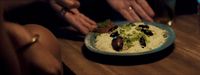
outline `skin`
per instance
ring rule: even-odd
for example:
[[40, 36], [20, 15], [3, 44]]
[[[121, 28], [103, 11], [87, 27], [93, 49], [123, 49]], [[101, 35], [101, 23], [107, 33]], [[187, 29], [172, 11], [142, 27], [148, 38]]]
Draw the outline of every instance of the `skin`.
[[[90, 32], [91, 31], [92, 31], [97, 27], [95, 22], [83, 14], [79, 12], [78, 8], [79, 6], [79, 2], [76, 0], [64, 0], [60, 1], [63, 2], [65, 8], [66, 6], [69, 10], [67, 11], [63, 14], [60, 15], [64, 16], [65, 20], [69, 22], [74, 28], [78, 29], [81, 33], [86, 34]], [[62, 10], [63, 6], [60, 5], [53, 0], [50, 2], [55, 9], [57, 11], [59, 12], [57, 13], [61, 13], [60, 11]]]
[[[148, 21], [153, 22], [153, 21], [152, 17], [154, 16], [154, 12], [146, 1], [147, 0], [107, 0], [108, 4], [114, 9], [120, 13], [124, 18], [131, 22], [135, 22], [143, 20], [141, 19]], [[94, 30], [97, 27], [95, 22], [89, 18], [87, 17], [83, 14], [79, 12], [77, 8], [79, 7], [80, 3], [79, 4], [78, 0], [61, 0], [63, 1], [58, 0], [55, 0], [51, 1], [52, 6], [60, 13], [60, 9], [61, 11], [63, 6], [56, 3], [54, 2], [56, 1], [60, 1], [63, 5], [64, 3], [64, 7], [66, 7], [70, 10], [68, 11], [66, 11], [63, 16], [64, 17], [66, 21], [70, 22], [73, 27], [74, 27], [82, 33], [84, 34], [88, 34], [89, 32]]]
[[107, 0], [107, 1], [110, 5], [112, 7], [117, 11], [125, 18], [129, 21], [133, 22], [137, 21], [141, 21], [141, 19], [145, 19], [144, 20], [152, 22], [154, 20], [150, 17], [153, 17], [155, 14], [149, 5], [146, 1], [147, 0]]
[[0, 44], [0, 64], [1, 62], [0, 67], [0, 75], [21, 75], [20, 64], [18, 59], [13, 46], [12, 47], [11, 40], [9, 38], [9, 37], [6, 32], [5, 27], [3, 25], [3, 18], [2, 14], [3, 16], [2, 4], [0, 0], [0, 39], [1, 37]]
[[[52, 75], [50, 74], [58, 75], [62, 74], [61, 59], [60, 45], [59, 44], [57, 39], [49, 30], [45, 28], [40, 25], [30, 24], [26, 25], [25, 24], [25, 28], [30, 31], [33, 35], [37, 35], [36, 34], [40, 35], [40, 37], [38, 43], [35, 44], [35, 46], [29, 48], [30, 50], [28, 51], [31, 51], [23, 54], [26, 54], [25, 57], [28, 57], [27, 60], [29, 59], [34, 64], [36, 64], [36, 67], [42, 70], [42, 72], [47, 72], [44, 74], [48, 74]], [[32, 55], [36, 57], [31, 60], [30, 59], [30, 54], [34, 54]], [[34, 53], [35, 51], [35, 55]], [[41, 58], [42, 57], [44, 58]], [[50, 62], [47, 62], [48, 61]]]
[[[17, 52], [18, 58], [21, 64], [24, 64], [19, 66], [23, 67], [22, 68], [22, 71], [25, 75], [30, 73], [34, 73], [32, 71], [34, 68], [34, 71], [39, 71], [35, 74], [50, 75], [59, 75], [62, 73], [62, 69], [60, 61], [60, 47], [57, 40], [50, 31], [49, 31], [45, 28], [39, 25], [31, 24], [30, 24], [23, 26], [13, 23], [4, 23], [6, 30], [8, 30], [8, 33], [12, 39], [12, 41], [11, 41]], [[40, 35], [39, 38], [38, 42], [35, 43], [30, 46], [24, 50], [20, 51], [18, 50], [22, 47], [28, 43], [31, 42], [32, 38], [33, 35], [37, 35], [35, 34]]]
[[[3, 21], [3, 17], [2, 8], [0, 8], [0, 38], [1, 36], [0, 45], [0, 59], [4, 59], [5, 60], [1, 60], [1, 62], [0, 66], [6, 66], [4, 67], [0, 67], [0, 69], [2, 69], [6, 71], [6, 73], [4, 73], [0, 71], [0, 75], [2, 73], [6, 75], [58, 75], [62, 74], [62, 68], [60, 52], [60, 47], [58, 41], [54, 35], [47, 29], [43, 27], [40, 25], [32, 24], [22, 25], [14, 23], [8, 22]], [[32, 44], [25, 48], [23, 48], [23, 47], [31, 42], [34, 35], [39, 35], [38, 41]], [[19, 4], [15, 4], [18, 6], [20, 6], [20, 1]], [[8, 5], [7, 5], [6, 7], [13, 7]], [[5, 7], [4, 10], [7, 10]], [[2, 4], [0, 4], [1, 7]], [[12, 0], [11, 3], [12, 5]]]
[[[83, 34], [87, 34], [92, 31], [97, 27], [96, 24], [96, 22], [92, 20], [80, 12], [78, 10], [78, 6], [79, 8], [80, 4], [78, 0], [48, 0], [46, 1], [50, 1], [51, 4], [56, 11], [63, 16], [65, 20], [69, 22], [75, 29], [73, 30], [77, 30], [79, 31]], [[152, 18], [154, 16], [154, 12], [153, 11], [149, 5], [146, 1], [147, 0], [107, 0], [108, 4], [114, 9], [120, 13], [123, 17], [129, 21], [134, 22], [144, 20], [152, 22], [153, 21]], [[29, 0], [25, 1], [21, 1], [21, 4], [13, 4], [9, 3], [5, 5], [18, 6], [23, 4], [27, 4], [33, 2], [33, 0]], [[69, 10], [64, 13], [61, 14], [62, 7], [65, 7], [69, 9]], [[55, 2], [58, 2], [62, 4], [62, 6], [57, 3]], [[129, 9], [129, 7], [132, 7], [132, 9]]]

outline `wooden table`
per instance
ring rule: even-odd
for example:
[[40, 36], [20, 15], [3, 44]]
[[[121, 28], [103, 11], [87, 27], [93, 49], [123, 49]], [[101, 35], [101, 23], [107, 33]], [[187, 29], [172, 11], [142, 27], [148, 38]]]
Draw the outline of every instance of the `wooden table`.
[[198, 27], [198, 19], [197, 15], [183, 15], [185, 16], [180, 16], [175, 19], [173, 24], [172, 27], [176, 33], [176, 39], [173, 45], [172, 45], [168, 48], [160, 52], [153, 54], [141, 56], [129, 57], [106, 56], [104, 55], [96, 54], [89, 51], [87, 49], [84, 45], [84, 40], [82, 39], [60, 39], [60, 42], [62, 46], [62, 56], [64, 64], [70, 68], [73, 72], [74, 74], [79, 75], [199, 75], [200, 73], [200, 38], [199, 40], [200, 34], [200, 24]]

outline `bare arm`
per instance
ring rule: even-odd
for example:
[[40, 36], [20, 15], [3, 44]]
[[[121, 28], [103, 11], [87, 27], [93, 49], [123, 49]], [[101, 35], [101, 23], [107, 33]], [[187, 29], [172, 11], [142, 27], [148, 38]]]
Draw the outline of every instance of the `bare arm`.
[[17, 54], [16, 54], [14, 49], [12, 45], [6, 32], [5, 31], [4, 27], [3, 26], [3, 20], [2, 15], [3, 17], [2, 13], [3, 15], [1, 0], [0, 2], [0, 75], [21, 75], [21, 73], [19, 63], [17, 56]]

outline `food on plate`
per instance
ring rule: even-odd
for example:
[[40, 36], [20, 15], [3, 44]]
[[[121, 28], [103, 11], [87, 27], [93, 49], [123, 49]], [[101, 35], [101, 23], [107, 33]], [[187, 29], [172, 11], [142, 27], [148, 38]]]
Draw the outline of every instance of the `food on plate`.
[[166, 41], [167, 33], [167, 31], [153, 25], [145, 24], [141, 22], [135, 23], [127, 23], [120, 25], [115, 25], [110, 21], [108, 20], [104, 22], [99, 24], [99, 26], [103, 26], [104, 27], [99, 27], [100, 29], [97, 28], [95, 31], [97, 34], [96, 38], [95, 39], [95, 47], [100, 50], [103, 50], [109, 52], [113, 52], [132, 53], [145, 52], [151, 50], [160, 46]]
[[119, 51], [123, 49], [123, 38], [119, 36], [120, 37], [113, 38], [112, 43], [111, 41], [113, 49], [117, 51]]
[[118, 27], [116, 25], [112, 25], [114, 24], [110, 21], [112, 20], [107, 20], [103, 22], [100, 22], [102, 23], [98, 26], [99, 27], [95, 29], [94, 32], [103, 33], [108, 32], [113, 30], [115, 30], [113, 29]]

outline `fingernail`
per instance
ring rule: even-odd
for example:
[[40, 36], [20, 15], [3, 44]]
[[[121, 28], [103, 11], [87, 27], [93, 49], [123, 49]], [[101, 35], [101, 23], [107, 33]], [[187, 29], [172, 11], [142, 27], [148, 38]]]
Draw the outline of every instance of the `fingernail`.
[[150, 22], [154, 22], [154, 20], [153, 19], [149, 19]]
[[92, 25], [93, 28], [96, 28], [98, 26], [96, 25]]

